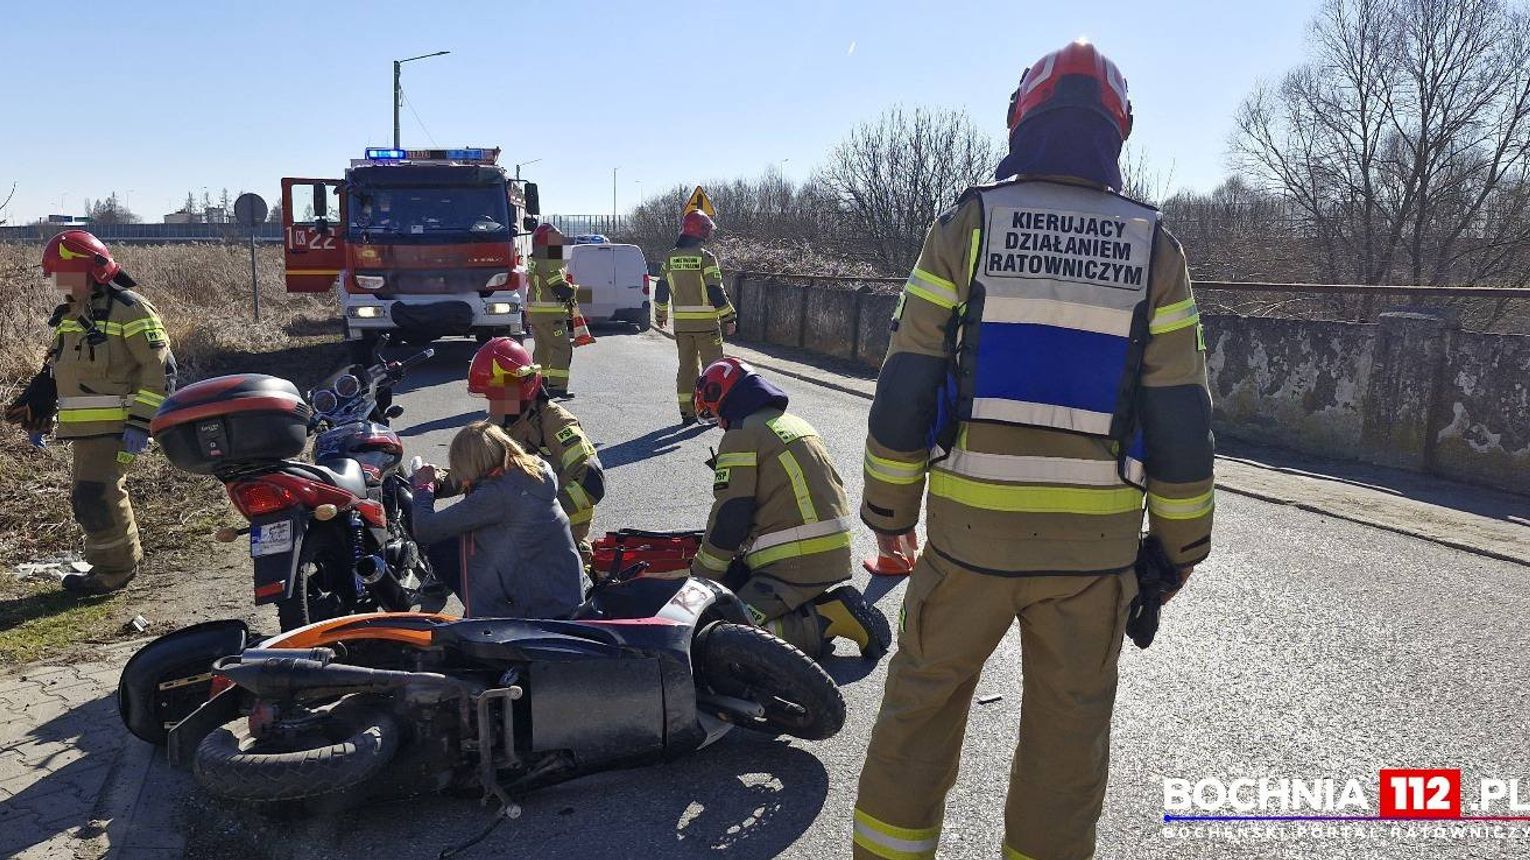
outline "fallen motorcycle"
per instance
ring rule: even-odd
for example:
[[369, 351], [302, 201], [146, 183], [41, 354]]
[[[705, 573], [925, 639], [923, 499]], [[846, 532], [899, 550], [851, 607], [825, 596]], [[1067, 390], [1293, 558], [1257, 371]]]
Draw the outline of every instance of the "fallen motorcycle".
[[814, 660], [751, 622], [741, 601], [721, 584], [707, 580], [649, 574], [641, 561], [605, 579], [569, 620], [466, 619], [423, 613], [369, 614], [317, 623], [247, 646], [206, 666], [211, 654], [238, 642], [239, 630], [228, 628], [183, 631], [165, 648], [151, 642], [124, 671], [123, 684], [138, 707], [124, 707], [124, 719], [152, 729], [186, 703], [167, 704], [165, 687], [191, 686], [214, 695], [168, 731], [171, 763], [192, 769], [198, 783], [215, 796], [251, 803], [302, 800], [340, 793], [387, 797], [475, 786], [510, 810], [515, 796], [587, 774], [669, 760], [703, 748], [735, 727], [808, 739], [829, 738], [842, 727], [846, 705], [835, 683]]
[[[220, 530], [219, 540], [230, 541], [249, 534], [256, 605], [275, 603], [281, 630], [291, 630], [312, 622], [358, 612], [410, 610], [420, 604], [423, 592], [435, 583], [427, 560], [410, 535], [411, 492], [400, 470], [404, 446], [386, 422], [403, 412], [391, 404], [391, 392], [408, 370], [432, 356], [430, 349], [401, 362], [387, 362], [374, 352], [374, 365], [345, 367], [304, 398], [288, 380], [260, 374], [238, 374], [205, 380], [182, 388], [162, 403], [150, 428], [173, 465], [189, 472], [212, 475], [222, 481], [233, 504], [251, 525]], [[313, 463], [296, 459], [303, 451], [314, 434]]]

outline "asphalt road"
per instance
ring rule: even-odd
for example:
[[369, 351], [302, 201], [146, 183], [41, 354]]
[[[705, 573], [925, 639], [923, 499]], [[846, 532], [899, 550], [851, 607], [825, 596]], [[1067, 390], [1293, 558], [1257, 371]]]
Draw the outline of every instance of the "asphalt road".
[[[1219, 498], [1215, 552], [1172, 606], [1152, 650], [1125, 649], [1116, 717], [1112, 780], [1100, 829], [1100, 858], [1409, 857], [1530, 857], [1530, 836], [1504, 839], [1397, 833], [1387, 824], [1354, 825], [1348, 837], [1254, 830], [1252, 825], [1187, 825], [1173, 836], [1165, 834], [1163, 780], [1250, 777], [1359, 779], [1370, 806], [1346, 811], [1375, 814], [1380, 767], [1460, 767], [1472, 801], [1478, 777], [1522, 778], [1530, 803], [1530, 695], [1529, 570], [1387, 532], [1226, 493]], [[734, 733], [718, 745], [669, 765], [592, 777], [543, 791], [467, 857], [671, 857], [726, 852], [730, 858], [846, 858], [856, 779], [886, 673], [843, 648], [825, 663], [843, 686], [850, 710], [845, 730], [825, 743], [788, 741]], [[576, 351], [570, 404], [601, 451], [610, 492], [598, 513], [596, 527], [697, 527], [710, 507], [710, 472], [703, 464], [720, 431], [678, 430], [672, 392], [673, 344], [657, 335], [602, 334], [599, 344]], [[1013, 631], [989, 663], [978, 692], [1004, 698], [973, 709], [959, 782], [949, 797], [941, 857], [994, 857], [1002, 837], [1003, 800], [1020, 710], [1018, 636]], [[347, 815], [295, 823], [255, 841], [284, 855], [327, 857], [429, 857], [486, 821], [487, 811], [461, 799], [428, 798]], [[473, 345], [447, 341], [399, 400], [408, 411], [398, 422], [412, 451], [442, 462], [453, 430], [475, 417], [484, 404], [467, 396], [462, 380]], [[783, 379], [796, 412], [819, 428], [856, 500], [867, 401], [808, 383]], [[869, 585], [869, 596], [895, 618], [903, 584], [882, 580]], [[219, 840], [226, 824], [193, 830], [192, 853]], [[856, 534], [857, 555], [873, 549], [868, 531]]]

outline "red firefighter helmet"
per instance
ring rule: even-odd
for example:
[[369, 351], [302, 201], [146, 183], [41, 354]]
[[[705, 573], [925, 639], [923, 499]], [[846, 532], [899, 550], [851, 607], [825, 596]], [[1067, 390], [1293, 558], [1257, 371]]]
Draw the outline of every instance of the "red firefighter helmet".
[[1010, 101], [1007, 122], [1010, 135], [1028, 119], [1058, 108], [1077, 107], [1093, 111], [1110, 120], [1119, 132], [1123, 141], [1129, 137], [1133, 121], [1126, 80], [1116, 65], [1086, 40], [1080, 39], [1059, 50], [1048, 54], [1026, 69]]
[[120, 273], [120, 266], [114, 261], [107, 246], [91, 233], [83, 230], [68, 230], [55, 235], [47, 244], [43, 253], [42, 268], [44, 276], [50, 276], [58, 272], [88, 273], [96, 283], [103, 284], [110, 283]]
[[543, 248], [552, 245], [564, 245], [564, 238], [560, 231], [550, 223], [544, 223], [535, 228], [532, 235], [533, 248]]
[[715, 223], [706, 213], [700, 210], [693, 210], [683, 215], [681, 230], [681, 235], [688, 236], [704, 240], [711, 238], [715, 229]]
[[756, 373], [750, 365], [738, 358], [724, 357], [708, 365], [697, 379], [693, 401], [697, 416], [703, 420], [723, 423], [720, 417], [721, 409], [729, 394], [738, 384]]
[[470, 394], [493, 400], [527, 402], [536, 396], [542, 382], [540, 370], [525, 347], [508, 337], [498, 337], [490, 340], [477, 350], [471, 362], [468, 374], [468, 389]]

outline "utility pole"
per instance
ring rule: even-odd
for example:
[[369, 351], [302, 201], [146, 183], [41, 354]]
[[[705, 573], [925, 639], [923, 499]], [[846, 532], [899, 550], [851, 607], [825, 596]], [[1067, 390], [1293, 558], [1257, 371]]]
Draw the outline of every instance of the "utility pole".
[[437, 52], [393, 61], [393, 149], [401, 149], [400, 118], [400, 112], [402, 101], [401, 74], [401, 64], [409, 62], [449, 54], [449, 50]]
[[617, 214], [617, 173], [620, 167], [613, 167], [612, 174], [612, 195], [613, 199], [612, 206], [612, 228], [614, 231]]

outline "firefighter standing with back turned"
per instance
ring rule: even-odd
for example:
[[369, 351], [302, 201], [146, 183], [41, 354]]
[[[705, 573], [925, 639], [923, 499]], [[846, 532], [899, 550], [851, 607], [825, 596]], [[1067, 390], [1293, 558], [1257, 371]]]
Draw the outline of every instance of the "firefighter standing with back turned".
[[816, 660], [837, 636], [853, 640], [863, 655], [877, 660], [888, 646], [877, 619], [859, 591], [847, 583], [851, 572], [851, 510], [843, 485], [816, 430], [803, 419], [787, 413], [788, 395], [739, 360], [729, 357], [710, 364], [693, 387], [694, 404], [700, 418], [716, 421], [725, 431], [714, 459], [714, 501], [704, 541], [691, 569], [695, 575], [723, 580], [744, 602], [754, 620]]
[[572, 535], [586, 567], [590, 564], [592, 550], [589, 540], [596, 505], [604, 498], [605, 490], [603, 467], [594, 448], [578, 419], [564, 407], [551, 401], [539, 369], [523, 346], [508, 338], [494, 338], [478, 350], [469, 366], [468, 385], [470, 394], [487, 398], [489, 417], [505, 429], [516, 442], [547, 461], [559, 478], [559, 500], [568, 518]]
[[1210, 550], [1213, 504], [1213, 450], [1202, 338], [1182, 248], [1160, 225], [1157, 210], [1121, 196], [1117, 159], [1132, 122], [1125, 81], [1115, 65], [1082, 40], [1041, 59], [1024, 73], [1009, 109], [1010, 151], [996, 172], [1000, 182], [971, 189], [933, 225], [904, 291], [869, 419], [862, 519], [876, 531], [884, 554], [893, 554], [917, 523], [928, 478], [927, 545], [907, 584], [899, 640], [860, 781], [853, 825], [854, 856], [913, 860], [936, 856], [947, 790], [954, 784], [969, 707], [983, 664], [1016, 620], [1020, 620], [1023, 679], [1020, 732], [1008, 792], [1003, 856], [1012, 860], [1082, 860], [1093, 856], [1108, 772], [1109, 736], [1125, 617], [1138, 588], [1131, 569], [1138, 553], [1145, 495], [1149, 526], [1184, 579]]
[[53, 314], [54, 340], [39, 378], [6, 412], [6, 419], [24, 425], [39, 446], [56, 408], [51, 397], [28, 396], [49, 387], [42, 383], [50, 374], [57, 391], [57, 438], [70, 440], [73, 454], [72, 510], [85, 535], [85, 558], [93, 566], [89, 574], [68, 574], [61, 585], [79, 595], [103, 594], [123, 588], [136, 574], [143, 555], [125, 483], [127, 468], [150, 446], [149, 422], [174, 384], [175, 366], [164, 327], [153, 306], [128, 288], [137, 286], [113, 259], [106, 246], [86, 230], [68, 230], [52, 238], [44, 250], [42, 270], [67, 297]]
[[696, 422], [693, 403], [695, 383], [701, 369], [723, 357], [723, 334], [731, 336], [736, 329], [736, 315], [723, 287], [717, 256], [702, 246], [714, 234], [714, 221], [704, 212], [692, 209], [683, 216], [681, 234], [662, 266], [654, 307], [656, 324], [663, 328], [668, 317], [673, 315], [675, 339], [679, 356], [676, 391], [682, 427]]
[[565, 238], [552, 224], [543, 224], [534, 229], [532, 241], [533, 247], [529, 268], [529, 285], [526, 312], [534, 343], [534, 361], [540, 366], [550, 396], [557, 398], [570, 397], [568, 390], [573, 349], [568, 333], [569, 304], [575, 298], [575, 290], [566, 277]]

